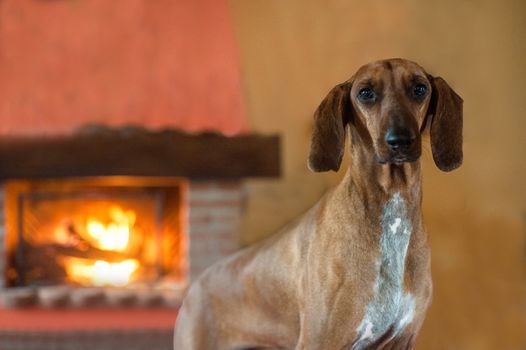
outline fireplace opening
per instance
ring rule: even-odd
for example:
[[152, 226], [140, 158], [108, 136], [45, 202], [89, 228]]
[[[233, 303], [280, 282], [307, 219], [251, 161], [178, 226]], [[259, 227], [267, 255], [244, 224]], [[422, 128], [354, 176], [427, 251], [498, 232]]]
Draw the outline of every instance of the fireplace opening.
[[128, 297], [136, 296], [133, 292], [149, 290], [150, 295], [161, 289], [184, 287], [188, 279], [187, 235], [185, 224], [187, 213], [185, 196], [188, 187], [184, 179], [168, 177], [97, 177], [47, 180], [13, 180], [5, 183], [5, 201], [4, 208], [6, 232], [6, 286], [22, 290], [26, 289], [37, 290], [37, 297], [57, 300], [41, 300], [42, 303], [63, 304], [66, 299], [70, 301], [72, 293], [103, 299], [116, 291]]

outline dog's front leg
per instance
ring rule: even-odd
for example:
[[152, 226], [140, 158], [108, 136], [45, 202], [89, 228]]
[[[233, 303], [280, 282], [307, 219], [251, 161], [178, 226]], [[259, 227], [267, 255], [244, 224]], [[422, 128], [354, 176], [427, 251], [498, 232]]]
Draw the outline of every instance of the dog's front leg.
[[210, 317], [206, 317], [210, 309], [208, 301], [206, 297], [206, 292], [198, 281], [192, 285], [183, 303], [182, 307], [179, 311], [174, 334], [174, 350], [200, 350], [217, 349], [218, 346], [215, 335], [215, 328], [210, 326]]

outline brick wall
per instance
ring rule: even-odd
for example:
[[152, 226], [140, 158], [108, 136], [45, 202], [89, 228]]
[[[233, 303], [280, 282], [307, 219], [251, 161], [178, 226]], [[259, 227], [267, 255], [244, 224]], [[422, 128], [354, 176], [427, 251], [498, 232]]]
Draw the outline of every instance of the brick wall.
[[239, 182], [190, 182], [189, 204], [190, 208], [189, 213], [190, 275], [192, 280], [211, 264], [239, 249], [239, 231], [240, 221], [243, 209], [244, 197], [243, 185]]

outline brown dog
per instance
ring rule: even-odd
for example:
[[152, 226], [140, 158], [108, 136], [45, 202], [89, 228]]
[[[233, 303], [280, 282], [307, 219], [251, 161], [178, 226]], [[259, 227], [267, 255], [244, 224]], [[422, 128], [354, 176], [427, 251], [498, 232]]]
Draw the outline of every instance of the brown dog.
[[279, 234], [255, 246], [245, 249], [208, 269], [190, 288], [179, 314], [174, 341], [176, 350], [209, 349], [263, 349], [267, 348], [315, 350], [370, 349], [412, 349], [430, 303], [432, 288], [429, 251], [421, 213], [421, 134], [430, 128], [432, 152], [436, 165], [445, 172], [456, 168], [462, 163], [462, 100], [442, 78], [429, 76], [418, 64], [402, 59], [390, 59], [371, 63], [360, 68], [352, 78], [332, 89], [316, 111], [309, 166], [314, 171], [338, 170], [342, 159], [347, 124], [351, 135], [351, 165], [343, 181], [323, 198], [298, 221], [288, 226]]

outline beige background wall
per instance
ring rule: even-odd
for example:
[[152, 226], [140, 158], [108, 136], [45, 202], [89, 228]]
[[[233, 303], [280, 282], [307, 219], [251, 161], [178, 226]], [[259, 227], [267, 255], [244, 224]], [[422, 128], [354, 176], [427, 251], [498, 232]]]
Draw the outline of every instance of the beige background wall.
[[252, 180], [249, 184], [250, 196], [242, 239], [247, 244], [264, 237], [311, 206], [323, 192], [338, 181], [342, 174], [314, 174], [307, 171], [306, 164], [313, 110], [332, 86], [346, 79], [361, 65], [377, 58], [404, 57], [417, 61], [431, 73], [443, 76], [465, 100], [465, 164], [454, 173], [442, 173], [433, 166], [428, 144], [424, 152], [424, 213], [432, 246], [435, 289], [434, 301], [419, 341], [419, 349], [526, 349], [525, 243], [526, 197], [526, 122], [524, 84], [526, 80], [526, 42], [525, 38], [526, 8], [524, 1], [380, 1], [230, 0], [239, 45], [248, 115], [254, 131], [265, 133], [280, 133], [283, 138], [283, 178], [277, 181]]

